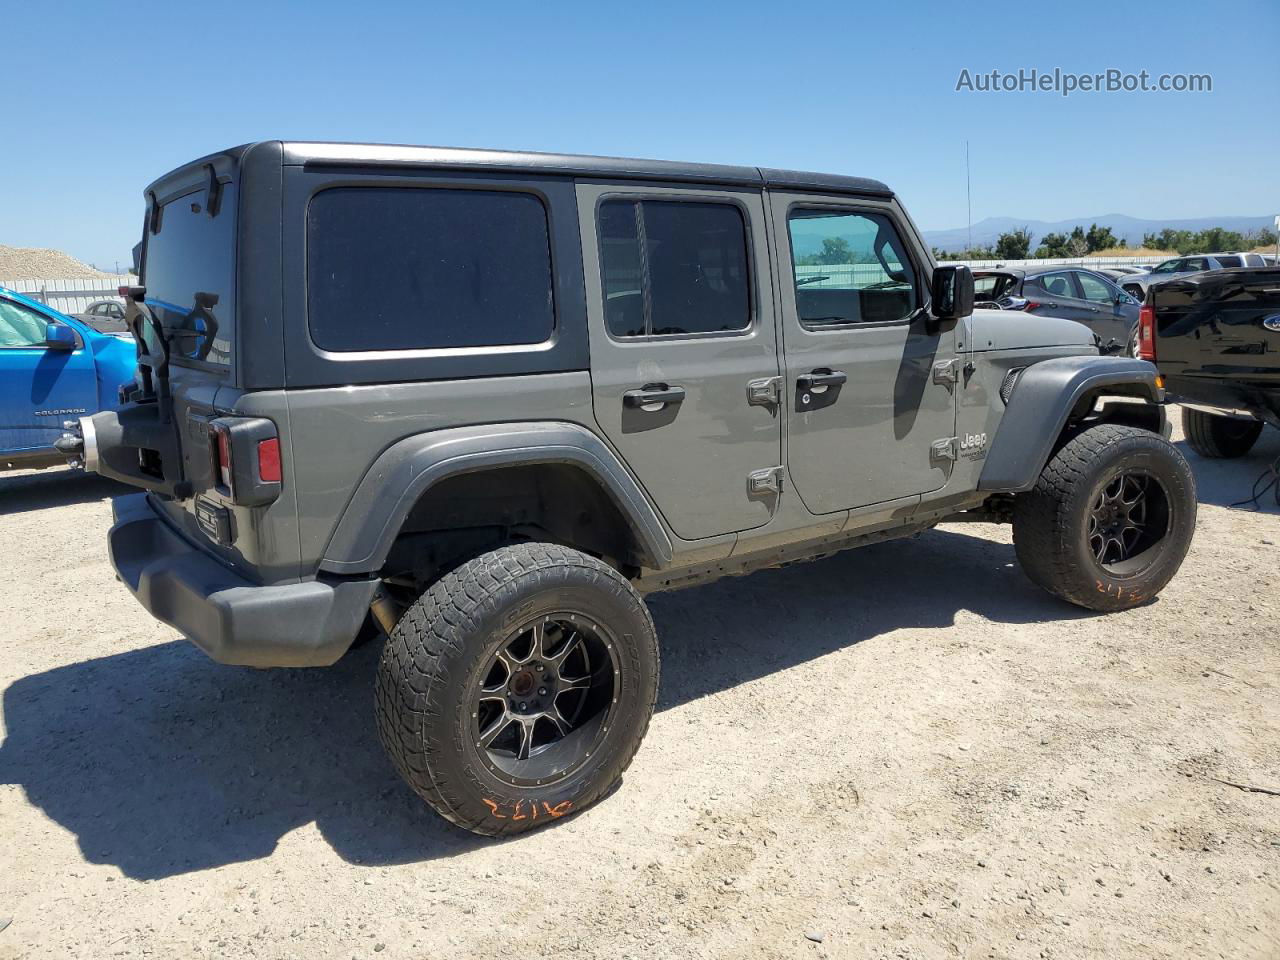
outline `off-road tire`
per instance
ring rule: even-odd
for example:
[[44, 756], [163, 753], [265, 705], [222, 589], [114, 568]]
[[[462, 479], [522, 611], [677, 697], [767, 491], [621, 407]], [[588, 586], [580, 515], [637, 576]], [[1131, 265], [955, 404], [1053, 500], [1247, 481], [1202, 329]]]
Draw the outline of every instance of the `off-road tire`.
[[[405, 612], [384, 646], [376, 678], [376, 719], [380, 739], [395, 768], [418, 795], [443, 817], [466, 830], [489, 836], [509, 835], [538, 827], [590, 806], [613, 789], [634, 757], [652, 715], [658, 687], [659, 655], [653, 621], [641, 597], [624, 577], [600, 560], [559, 545], [531, 543], [503, 547], [471, 560], [438, 580]], [[574, 611], [604, 628], [613, 641], [616, 701], [599, 740], [576, 770], [563, 779], [541, 785], [512, 785], [490, 771], [476, 742], [472, 695], [490, 654], [512, 630], [551, 611]]]
[[[1173, 578], [1188, 550], [1195, 525], [1197, 505], [1194, 478], [1188, 465], [1176, 447], [1157, 434], [1134, 427], [1105, 424], [1085, 429], [1061, 447], [1045, 466], [1033, 490], [1018, 495], [1014, 505], [1013, 530], [1016, 556], [1029, 579], [1053, 595], [1087, 609], [1106, 612], [1130, 609], [1150, 601]], [[1133, 558], [1133, 569], [1116, 572], [1099, 563], [1089, 542], [1089, 513], [1099, 497], [1117, 478], [1138, 471], [1156, 481], [1167, 501], [1166, 531], [1159, 541]]]
[[1182, 411], [1182, 426], [1189, 446], [1200, 455], [1207, 458], [1222, 459], [1238, 458], [1247, 454], [1253, 447], [1262, 431], [1262, 422], [1224, 416], [1184, 407]]

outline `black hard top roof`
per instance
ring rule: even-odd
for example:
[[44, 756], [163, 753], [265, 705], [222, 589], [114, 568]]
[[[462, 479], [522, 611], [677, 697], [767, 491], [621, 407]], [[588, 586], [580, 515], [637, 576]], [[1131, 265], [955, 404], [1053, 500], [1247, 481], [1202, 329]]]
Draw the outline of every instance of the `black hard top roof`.
[[283, 147], [285, 164], [329, 166], [368, 165], [445, 167], [455, 169], [520, 171], [593, 177], [712, 183], [728, 185], [765, 186], [888, 197], [894, 196], [889, 187], [877, 179], [756, 167], [519, 151], [506, 151], [425, 146], [308, 142], [284, 142]]
[[[868, 178], [757, 167], [530, 152], [503, 151], [445, 147], [351, 143], [267, 141], [279, 145], [285, 165], [324, 167], [440, 168], [454, 170], [571, 176], [588, 178], [639, 180], [673, 183], [700, 183], [726, 186], [773, 187], [821, 193], [836, 193], [890, 199], [895, 195], [885, 183]], [[239, 164], [258, 144], [248, 143], [195, 159], [166, 173], [148, 185], [144, 194], [156, 196], [160, 204], [167, 201], [174, 190], [189, 191], [192, 181], [206, 176], [211, 165], [222, 176], [230, 165]]]

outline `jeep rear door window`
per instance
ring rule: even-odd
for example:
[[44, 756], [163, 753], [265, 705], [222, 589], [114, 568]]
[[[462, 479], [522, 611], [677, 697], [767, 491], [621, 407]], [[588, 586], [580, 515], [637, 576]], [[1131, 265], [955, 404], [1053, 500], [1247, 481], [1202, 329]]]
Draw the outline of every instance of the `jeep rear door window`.
[[536, 344], [549, 340], [555, 327], [549, 230], [546, 211], [540, 199], [529, 193], [457, 189], [342, 187], [323, 190], [311, 199], [307, 219], [308, 326], [315, 345], [329, 351], [377, 351], [488, 347]]
[[751, 319], [746, 227], [741, 210], [735, 204], [674, 201], [604, 200], [599, 210], [599, 224], [606, 323], [611, 336], [621, 338], [738, 332], [749, 328]]
[[853, 213], [814, 209], [794, 209], [788, 218], [797, 303], [801, 323], [808, 328], [851, 323], [884, 323], [904, 320], [917, 309], [919, 302], [915, 272], [897, 230], [887, 217], [873, 213]]
[[236, 233], [235, 228], [237, 193], [234, 182], [223, 185], [215, 217], [208, 214], [207, 189], [191, 192], [162, 204], [155, 228], [146, 238], [142, 282], [146, 287], [146, 303], [169, 332], [170, 354], [176, 361], [193, 360], [221, 366], [231, 365], [234, 334]]

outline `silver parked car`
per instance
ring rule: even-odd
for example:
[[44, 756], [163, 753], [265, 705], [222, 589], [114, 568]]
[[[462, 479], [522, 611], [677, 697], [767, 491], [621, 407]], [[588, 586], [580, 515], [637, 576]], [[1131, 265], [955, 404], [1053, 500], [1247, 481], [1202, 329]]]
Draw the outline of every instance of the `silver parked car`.
[[1110, 267], [1103, 268], [1089, 267], [1093, 272], [1101, 274], [1114, 282], [1119, 283], [1125, 278], [1139, 274], [1143, 274], [1148, 272], [1147, 266], [1129, 265], [1126, 266]]
[[83, 312], [72, 314], [99, 332], [123, 335], [129, 335], [129, 330], [125, 320], [125, 311], [121, 302], [116, 300], [100, 300], [90, 303]]
[[1260, 254], [1226, 252], [1208, 254], [1183, 256], [1164, 261], [1147, 273], [1126, 277], [1121, 282], [1122, 289], [1140, 300], [1145, 299], [1147, 288], [1152, 284], [1175, 277], [1205, 271], [1246, 267], [1266, 267], [1266, 261]]

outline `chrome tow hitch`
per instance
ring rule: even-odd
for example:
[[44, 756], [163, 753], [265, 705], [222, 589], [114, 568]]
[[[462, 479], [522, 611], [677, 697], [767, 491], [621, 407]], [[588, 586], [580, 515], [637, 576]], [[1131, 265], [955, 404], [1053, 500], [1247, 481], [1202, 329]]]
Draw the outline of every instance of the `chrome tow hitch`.
[[[71, 468], [92, 470], [96, 464], [96, 445], [92, 445], [93, 429], [90, 418], [83, 418], [78, 420], [68, 420], [63, 423], [64, 432], [54, 443], [54, 448], [67, 458], [67, 463]], [[90, 449], [91, 447], [95, 464], [89, 464]]]

